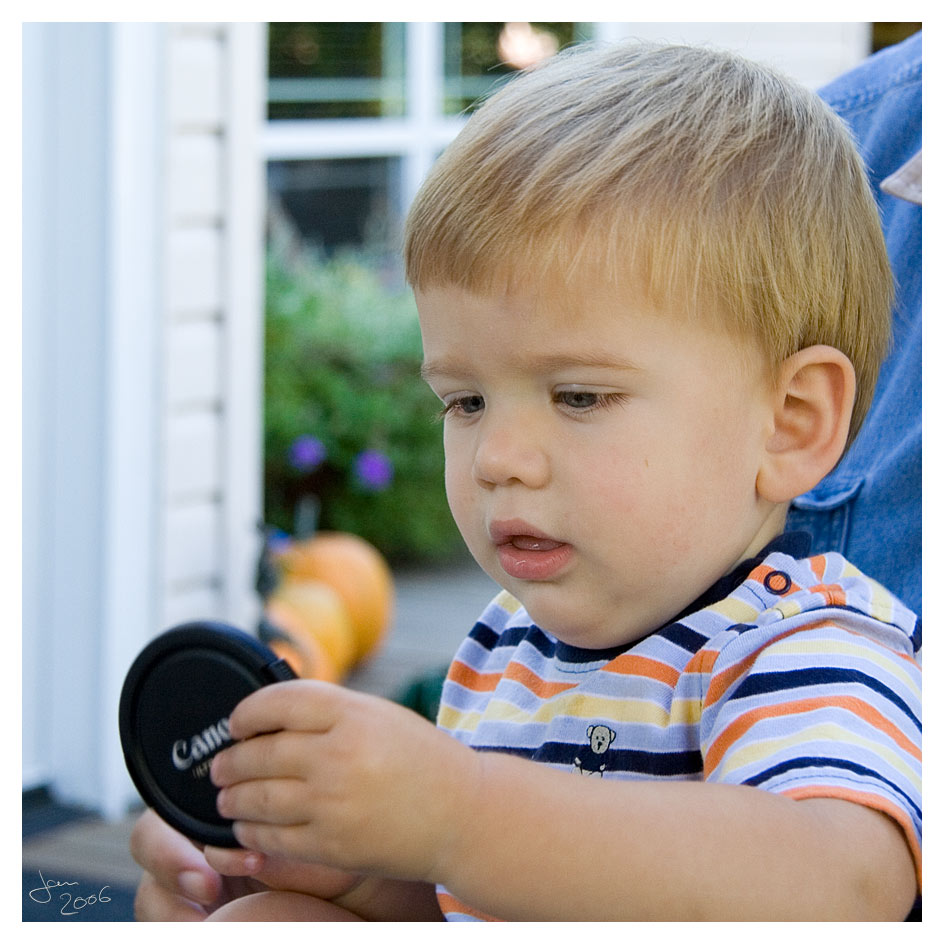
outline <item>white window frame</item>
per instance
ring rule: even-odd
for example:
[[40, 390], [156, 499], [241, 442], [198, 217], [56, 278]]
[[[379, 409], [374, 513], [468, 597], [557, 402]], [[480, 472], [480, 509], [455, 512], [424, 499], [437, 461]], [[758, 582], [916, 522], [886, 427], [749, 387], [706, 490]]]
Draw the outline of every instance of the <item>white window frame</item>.
[[262, 139], [263, 152], [267, 161], [333, 159], [387, 156], [401, 159], [401, 191], [404, 211], [439, 152], [451, 141], [462, 127], [465, 119], [442, 115], [442, 67], [443, 29], [441, 23], [409, 22], [405, 24], [405, 82], [406, 114], [402, 117], [339, 119], [269, 120], [265, 126]]
[[[388, 156], [402, 159], [401, 214], [405, 212], [438, 153], [453, 139], [465, 123], [465, 117], [443, 115], [443, 79], [444, 23], [440, 22], [406, 22], [405, 26], [406, 114], [401, 118], [271, 120], [265, 123], [262, 145], [266, 160], [307, 160]], [[597, 22], [586, 24], [596, 41], [613, 42], [630, 36], [671, 41], [720, 43], [744, 54], [770, 60], [811, 85], [820, 85], [868, 55], [869, 23], [819, 24], [789, 24], [786, 31], [771, 23], [701, 23]], [[797, 56], [793, 50], [800, 48], [794, 36], [779, 51], [776, 36], [795, 33], [803, 30], [819, 49], [833, 47], [830, 54], [837, 64], [827, 75], [816, 61], [809, 76], [804, 70], [806, 55]]]

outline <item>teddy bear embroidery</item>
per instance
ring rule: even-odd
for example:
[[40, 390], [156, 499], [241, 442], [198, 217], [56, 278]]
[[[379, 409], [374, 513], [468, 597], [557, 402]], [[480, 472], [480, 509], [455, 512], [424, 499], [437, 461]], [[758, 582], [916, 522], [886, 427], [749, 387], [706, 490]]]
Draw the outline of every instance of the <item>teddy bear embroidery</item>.
[[588, 726], [587, 733], [588, 744], [580, 747], [578, 754], [574, 760], [574, 770], [583, 776], [594, 777], [602, 777], [607, 766], [604, 758], [611, 745], [616, 737], [616, 732], [605, 725], [600, 724]]

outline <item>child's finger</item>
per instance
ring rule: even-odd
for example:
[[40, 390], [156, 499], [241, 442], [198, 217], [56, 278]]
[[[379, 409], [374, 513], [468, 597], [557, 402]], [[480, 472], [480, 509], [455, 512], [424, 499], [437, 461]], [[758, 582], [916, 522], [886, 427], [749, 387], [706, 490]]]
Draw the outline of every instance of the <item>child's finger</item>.
[[221, 816], [239, 821], [250, 821], [274, 825], [289, 826], [307, 822], [305, 806], [300, 800], [299, 781], [287, 779], [265, 779], [267, 780], [244, 781], [221, 790], [217, 797], [217, 809]]
[[[350, 891], [362, 878], [356, 874], [313, 863], [242, 849], [236, 852], [261, 859], [263, 865], [253, 878], [272, 889], [289, 890], [324, 899], [333, 899]], [[230, 861], [224, 856], [217, 857], [215, 849], [212, 857], [208, 853], [208, 861], [222, 872], [226, 872]]]
[[270, 778], [302, 777], [312, 751], [312, 733], [284, 732], [262, 735], [237, 743], [218, 753], [211, 762], [210, 775], [211, 782], [218, 787], [224, 787], [241, 781]]
[[272, 855], [280, 855], [313, 861], [321, 859], [322, 851], [318, 849], [309, 832], [296, 825], [277, 825], [247, 821], [236, 821], [233, 826], [234, 836], [243, 847]]
[[159, 886], [168, 896], [179, 895], [208, 906], [220, 895], [221, 885], [220, 876], [207, 862], [202, 852], [187, 838], [173, 829], [152, 810], [147, 810], [136, 822], [130, 838], [130, 848], [133, 857], [152, 880], [150, 891], [155, 892]]
[[331, 684], [313, 680], [293, 680], [263, 687], [242, 700], [233, 711], [229, 720], [230, 733], [234, 739], [246, 739], [259, 734], [283, 729], [316, 732], [326, 731], [332, 727], [339, 714], [337, 705], [345, 690]]
[[207, 847], [204, 851], [207, 863], [221, 875], [233, 877], [247, 877], [254, 876], [262, 870], [266, 863], [266, 857], [260, 853], [240, 848]]

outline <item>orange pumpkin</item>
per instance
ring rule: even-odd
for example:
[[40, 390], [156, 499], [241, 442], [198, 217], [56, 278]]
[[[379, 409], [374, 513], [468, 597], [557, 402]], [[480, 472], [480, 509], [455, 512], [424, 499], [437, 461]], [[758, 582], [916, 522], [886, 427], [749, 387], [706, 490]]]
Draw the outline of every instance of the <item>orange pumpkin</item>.
[[375, 547], [364, 539], [353, 534], [338, 532], [320, 532], [311, 538], [293, 542], [278, 558], [285, 581], [316, 581], [326, 584], [337, 592], [348, 610], [354, 635], [354, 662], [361, 660], [374, 650], [389, 630], [393, 615], [394, 595], [393, 576], [385, 559]]
[[287, 635], [291, 642], [274, 640], [269, 646], [287, 661], [299, 676], [338, 682], [353, 665], [355, 652], [354, 635], [349, 614], [340, 596], [329, 586], [316, 582], [288, 579], [283, 581], [266, 602], [265, 611], [266, 618]]
[[282, 634], [264, 641], [277, 656], [285, 660], [298, 677], [337, 683], [341, 681], [340, 672], [317, 637], [311, 633], [302, 616], [298, 611], [278, 601], [268, 601], [265, 610], [265, 616], [270, 626]]
[[312, 679], [339, 684], [341, 680], [331, 662], [324, 653], [317, 641], [294, 637], [272, 640], [267, 644], [276, 656], [284, 660], [293, 670], [299, 678]]

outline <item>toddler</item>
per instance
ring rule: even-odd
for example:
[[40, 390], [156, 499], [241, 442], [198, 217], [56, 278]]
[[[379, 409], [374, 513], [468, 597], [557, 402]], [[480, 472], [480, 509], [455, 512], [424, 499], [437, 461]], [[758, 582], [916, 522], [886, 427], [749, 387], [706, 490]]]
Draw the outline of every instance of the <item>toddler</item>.
[[571, 49], [513, 81], [480, 108], [438, 162], [413, 204], [406, 231], [407, 276], [416, 293], [424, 347], [423, 375], [443, 404], [447, 499], [464, 539], [480, 565], [504, 588], [459, 649], [445, 683], [437, 729], [401, 707], [326, 684], [297, 681], [260, 690], [234, 710], [229, 728], [242, 741], [213, 760], [220, 805], [246, 850], [214, 853], [231, 872], [255, 873], [278, 889], [232, 901], [214, 918], [685, 919], [902, 919], [920, 887], [920, 640], [916, 618], [905, 606], [836, 553], [807, 557], [808, 537], [783, 531], [788, 504], [833, 469], [866, 413], [888, 336], [891, 282], [876, 210], [855, 149], [839, 119], [813, 94], [736, 56], [701, 49], [634, 44]]

